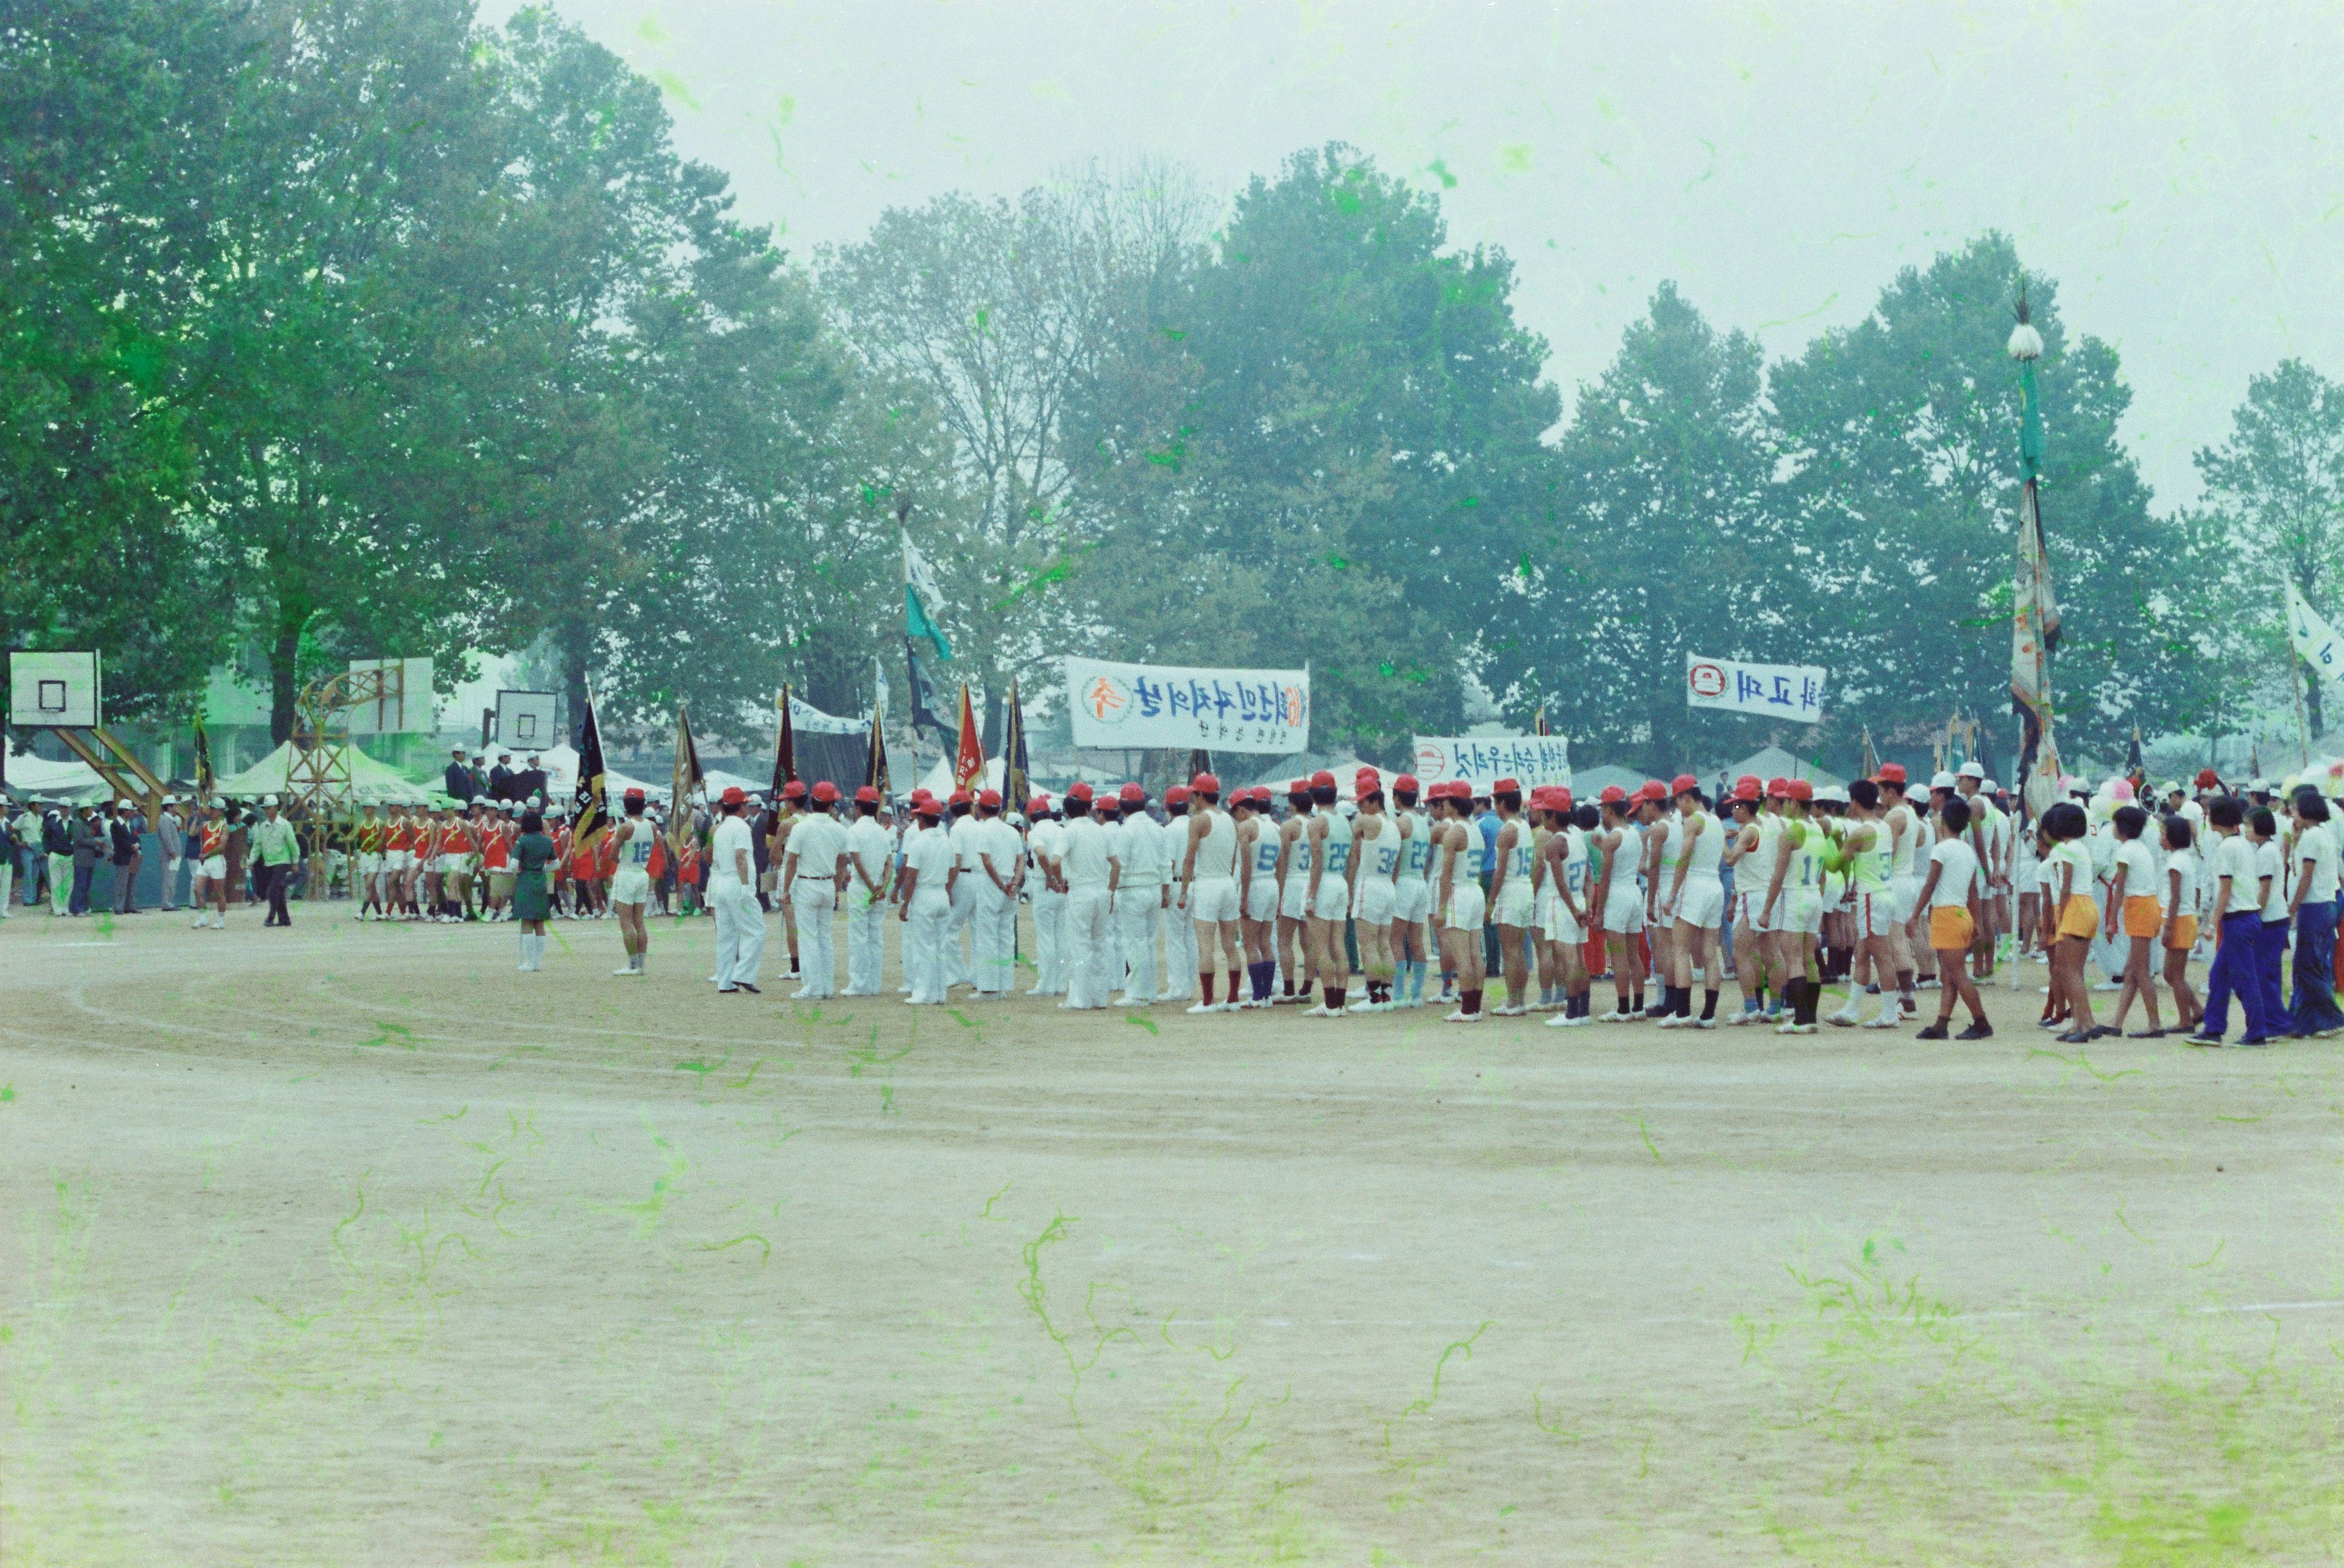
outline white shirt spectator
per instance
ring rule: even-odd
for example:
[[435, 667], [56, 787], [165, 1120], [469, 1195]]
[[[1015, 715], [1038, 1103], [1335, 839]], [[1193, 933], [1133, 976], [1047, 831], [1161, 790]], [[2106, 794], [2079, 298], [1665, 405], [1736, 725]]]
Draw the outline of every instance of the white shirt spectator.
[[2148, 896], [2158, 897], [2161, 906], [2164, 889], [2158, 880], [2155, 857], [2144, 834], [2142, 837], [2118, 844], [2114, 862], [2125, 871], [2124, 897], [2128, 898]]
[[714, 830], [712, 839], [709, 885], [712, 890], [741, 887], [743, 884], [737, 871], [735, 850], [750, 856], [751, 873], [754, 875], [752, 829], [743, 816], [728, 814], [721, 819]]
[[2302, 902], [2309, 904], [2334, 901], [2339, 888], [2339, 845], [2334, 834], [2334, 819], [2328, 823], [2309, 824], [2301, 835], [2295, 853], [2299, 875], [2303, 881]]
[[1971, 890], [1979, 875], [1979, 863], [1975, 853], [1964, 838], [1941, 839], [1931, 851], [1930, 858], [1938, 868], [1938, 876], [1930, 902], [1932, 907], [1967, 907]]
[[2222, 916], [2258, 912], [2262, 903], [2254, 846], [2240, 833], [2220, 837], [2209, 867], [2208, 886], [2217, 890], [2223, 876], [2231, 878], [2230, 898]]
[[1096, 887], [1103, 890], [1108, 882], [1110, 848], [1107, 832], [1094, 820], [1085, 815], [1065, 823], [1062, 858], [1065, 878], [1070, 888]]

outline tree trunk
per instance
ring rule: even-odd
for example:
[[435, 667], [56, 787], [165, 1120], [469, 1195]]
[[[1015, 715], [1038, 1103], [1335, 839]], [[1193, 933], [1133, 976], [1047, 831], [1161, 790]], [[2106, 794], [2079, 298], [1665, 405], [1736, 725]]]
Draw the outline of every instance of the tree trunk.
[[978, 691], [984, 708], [984, 714], [981, 723], [981, 743], [987, 758], [999, 755], [1005, 723], [1006, 703], [1005, 684], [998, 695], [988, 680]]
[[294, 734], [298, 693], [298, 657], [301, 634], [308, 619], [308, 610], [298, 601], [280, 593], [268, 653], [271, 686], [271, 745], [281, 744]]
[[[565, 627], [558, 641], [561, 663], [561, 693], [567, 711], [568, 741], [575, 747], [582, 740], [588, 704], [587, 678], [589, 671], [587, 651], [591, 639], [573, 636], [571, 628]], [[606, 735], [602, 740], [607, 752], [611, 741]]]

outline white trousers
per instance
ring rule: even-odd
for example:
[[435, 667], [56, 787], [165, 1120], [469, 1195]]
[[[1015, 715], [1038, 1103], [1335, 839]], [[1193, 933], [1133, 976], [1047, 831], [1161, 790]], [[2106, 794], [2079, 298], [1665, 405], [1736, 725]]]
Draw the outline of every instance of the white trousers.
[[1067, 1005], [1079, 1008], [1103, 1008], [1110, 1004], [1113, 982], [1121, 966], [1116, 958], [1106, 888], [1103, 885], [1074, 886], [1066, 896], [1063, 928], [1067, 980]]
[[1015, 978], [1014, 955], [1015, 902], [988, 878], [980, 874], [971, 923], [975, 985], [979, 995], [1005, 996], [1014, 990]]
[[716, 974], [720, 986], [756, 985], [760, 975], [766, 926], [753, 887], [738, 883], [710, 888], [710, 900], [716, 925], [717, 946]]
[[963, 944], [963, 933], [971, 928], [977, 902], [977, 882], [984, 880], [981, 871], [970, 870], [962, 873], [955, 882], [951, 896], [952, 922], [945, 945], [945, 958], [947, 986], [973, 984], [974, 975], [969, 956]]
[[161, 908], [168, 913], [177, 907], [177, 891], [179, 886], [184, 856], [165, 859], [163, 868]]
[[1136, 1002], [1148, 1002], [1157, 998], [1157, 939], [1162, 925], [1161, 888], [1154, 885], [1120, 890], [1116, 898], [1116, 926], [1126, 973], [1125, 994]]
[[1064, 936], [1064, 922], [1066, 895], [1043, 888], [1034, 892], [1032, 904], [1036, 939], [1036, 983], [1031, 994], [1043, 996], [1066, 994], [1067, 987]]
[[945, 951], [953, 923], [953, 905], [940, 889], [915, 889], [904, 924], [903, 966], [911, 989], [910, 1001], [915, 1005], [939, 1004], [945, 1000]]
[[15, 875], [15, 851], [0, 851], [0, 920], [10, 917], [12, 899], [13, 883]]
[[792, 900], [800, 938], [800, 970], [802, 984], [795, 996], [803, 999], [822, 999], [836, 996], [836, 964], [834, 946], [835, 885], [827, 881], [813, 881], [802, 877], [792, 884]]
[[844, 996], [874, 996], [880, 994], [884, 964], [884, 930], [889, 909], [884, 902], [874, 901], [858, 879], [851, 882], [846, 893], [848, 941], [848, 983]]
[[1165, 998], [1173, 1001], [1188, 1001], [1194, 996], [1198, 964], [1197, 933], [1191, 914], [1192, 899], [1177, 886], [1173, 890], [1173, 905], [1165, 915]]

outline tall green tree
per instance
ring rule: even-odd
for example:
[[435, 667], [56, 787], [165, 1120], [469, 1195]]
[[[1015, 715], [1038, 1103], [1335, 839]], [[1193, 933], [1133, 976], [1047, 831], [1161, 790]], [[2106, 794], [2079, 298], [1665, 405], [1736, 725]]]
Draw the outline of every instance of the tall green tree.
[[[2262, 668], [2278, 668], [2290, 659], [2282, 622], [2281, 584], [2291, 583], [2325, 616], [2339, 614], [2338, 588], [2344, 581], [2344, 388], [2300, 359], [2290, 359], [2251, 380], [2225, 440], [2199, 450], [2195, 460], [2205, 487], [2201, 523], [2208, 531], [2204, 551], [2225, 590], [2227, 619], [2235, 632], [2250, 633]], [[2319, 671], [2302, 671], [2310, 733], [2325, 733], [2325, 693]]]

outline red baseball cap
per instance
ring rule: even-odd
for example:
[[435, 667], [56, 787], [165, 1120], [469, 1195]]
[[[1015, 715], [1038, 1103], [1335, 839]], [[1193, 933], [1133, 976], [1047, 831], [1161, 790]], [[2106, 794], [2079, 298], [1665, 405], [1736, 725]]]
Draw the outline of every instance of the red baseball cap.
[[1312, 788], [1323, 787], [1333, 787], [1337, 782], [1330, 771], [1322, 769], [1314, 773], [1308, 781]]
[[1393, 789], [1398, 793], [1418, 793], [1420, 788], [1420, 780], [1413, 774], [1404, 773], [1396, 776], [1393, 782]]
[[934, 798], [932, 792], [923, 786], [914, 788], [909, 798], [914, 804]]
[[1519, 781], [1510, 777], [1496, 780], [1492, 787], [1491, 794], [1505, 793], [1521, 794], [1521, 788]]
[[645, 791], [640, 787], [631, 787], [625, 791], [622, 799], [629, 802], [641, 802], [646, 799]]
[[1187, 786], [1174, 784], [1166, 791], [1164, 799], [1167, 805], [1181, 805], [1187, 803], [1189, 792]]
[[1050, 798], [1045, 794], [1036, 794], [1029, 800], [1026, 810], [1029, 816], [1036, 816], [1046, 814], [1051, 809]]
[[969, 791], [964, 788], [954, 790], [949, 799], [949, 804], [971, 804], [974, 798]]
[[2210, 767], [2200, 770], [2196, 778], [2196, 786], [2201, 790], [2208, 790], [2220, 787], [2220, 780], [2216, 771]]
[[975, 804], [987, 807], [998, 807], [1002, 803], [1002, 794], [997, 789], [986, 788], [978, 794], [975, 798]]
[[940, 817], [944, 810], [944, 804], [931, 795], [913, 802], [915, 814], [924, 817], [934, 818]]
[[785, 783], [781, 793], [784, 799], [796, 799], [804, 797], [807, 794], [807, 786], [803, 781], [792, 780]]
[[1552, 797], [1557, 804], [1555, 808], [1567, 810], [1571, 808], [1574, 803], [1571, 791], [1566, 786], [1558, 785], [1553, 788]]
[[728, 786], [723, 791], [720, 798], [720, 804], [732, 805], [745, 804], [747, 797], [743, 791], [738, 786]]
[[1770, 798], [1786, 798], [1790, 793], [1789, 781], [1782, 777], [1778, 776], [1768, 780], [1765, 789], [1766, 795]]
[[1810, 781], [1803, 779], [1788, 780], [1788, 791], [1789, 798], [1802, 802], [1807, 802], [1813, 800], [1814, 789]]
[[1673, 778], [1668, 789], [1668, 797], [1672, 798], [1688, 793], [1697, 793], [1700, 787], [1698, 778], [1689, 774], [1682, 774]]
[[1667, 786], [1657, 779], [1648, 779], [1640, 788], [1638, 794], [1641, 798], [1649, 799], [1656, 802], [1668, 798], [1669, 793]]
[[812, 798], [818, 803], [828, 804], [836, 802], [840, 797], [840, 792], [835, 784], [830, 781], [824, 780], [816, 784], [812, 789]]
[[1311, 787], [1310, 781], [1307, 778], [1297, 778], [1290, 782], [1287, 791], [1290, 794], [1308, 794]]
[[1763, 797], [1763, 784], [1754, 775], [1744, 775], [1736, 781], [1733, 795], [1736, 801], [1755, 803]]
[[1068, 788], [1065, 795], [1068, 800], [1088, 802], [1094, 798], [1093, 788], [1086, 782], [1078, 781]]
[[1610, 804], [1626, 804], [1628, 798], [1625, 790], [1621, 786], [1615, 784], [1605, 786], [1601, 791], [1599, 797], [1600, 803]]
[[1222, 787], [1217, 776], [1209, 772], [1199, 772], [1194, 775], [1188, 787], [1196, 791], [1209, 793], [1218, 793]]
[[1127, 782], [1123, 784], [1118, 792], [1118, 798], [1125, 803], [1137, 804], [1146, 802], [1147, 793], [1143, 786], [1136, 782]]
[[880, 797], [875, 786], [868, 784], [857, 788], [854, 798], [857, 804], [878, 804]]
[[1902, 785], [1907, 782], [1907, 771], [1902, 764], [1888, 763], [1881, 765], [1874, 778], [1874, 783]]

